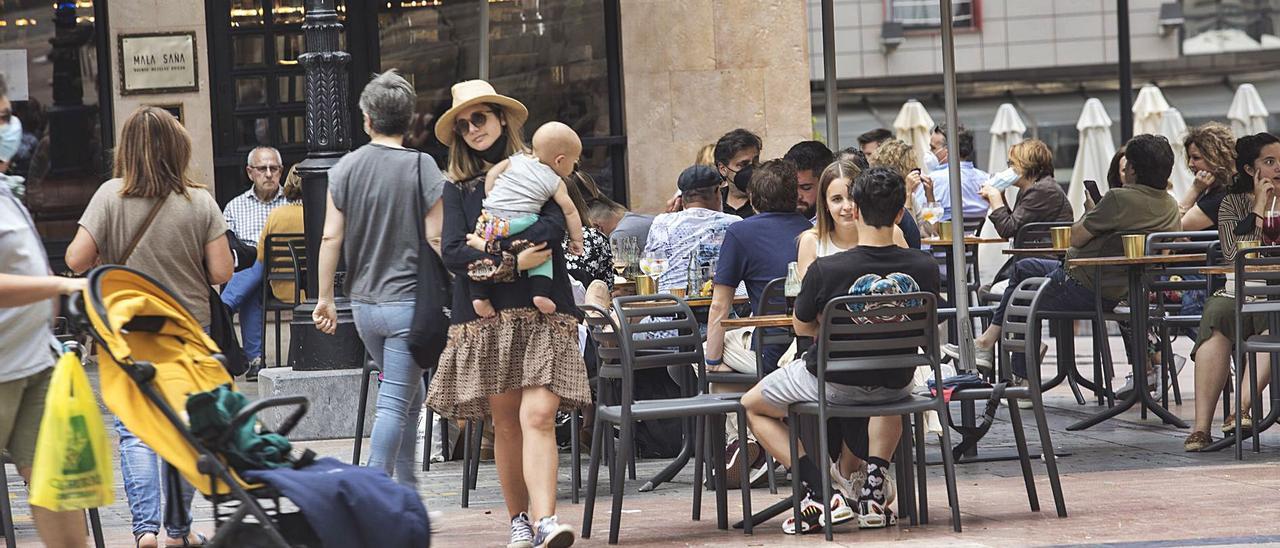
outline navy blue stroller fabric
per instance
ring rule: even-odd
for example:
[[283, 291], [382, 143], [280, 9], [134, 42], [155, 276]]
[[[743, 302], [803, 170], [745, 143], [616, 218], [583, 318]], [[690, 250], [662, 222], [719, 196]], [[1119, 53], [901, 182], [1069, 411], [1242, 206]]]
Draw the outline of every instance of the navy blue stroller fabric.
[[416, 492], [393, 481], [381, 470], [349, 465], [332, 458], [319, 458], [311, 465], [301, 469], [247, 470], [241, 473], [246, 480], [269, 484], [291, 500], [301, 511], [326, 548], [362, 546], [421, 548], [430, 544], [430, 529], [427, 512]]

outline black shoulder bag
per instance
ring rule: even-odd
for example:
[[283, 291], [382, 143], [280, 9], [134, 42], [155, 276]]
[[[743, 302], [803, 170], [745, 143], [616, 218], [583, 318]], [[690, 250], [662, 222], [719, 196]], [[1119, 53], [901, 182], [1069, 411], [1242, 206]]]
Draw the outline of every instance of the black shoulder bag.
[[424, 370], [431, 370], [436, 367], [446, 345], [451, 313], [450, 309], [452, 301], [451, 278], [440, 257], [430, 245], [424, 231], [425, 206], [422, 199], [421, 161], [423, 156], [420, 152], [417, 158], [417, 189], [415, 199], [417, 216], [413, 220], [419, 234], [419, 245], [417, 281], [415, 293], [415, 309], [408, 340], [410, 351], [417, 364]]

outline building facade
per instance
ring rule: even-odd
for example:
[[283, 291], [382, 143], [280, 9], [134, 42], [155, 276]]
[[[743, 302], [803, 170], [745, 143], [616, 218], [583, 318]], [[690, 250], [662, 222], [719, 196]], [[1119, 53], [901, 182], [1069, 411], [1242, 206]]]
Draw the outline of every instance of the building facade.
[[[674, 190], [677, 173], [693, 162], [699, 149], [730, 129], [744, 126], [765, 138], [765, 157], [779, 157], [791, 143], [812, 137], [805, 5], [788, 0], [337, 0], [344, 49], [351, 53], [351, 128], [362, 127], [355, 99], [370, 73], [396, 68], [414, 84], [427, 128], [449, 106], [452, 83], [484, 76], [501, 92], [523, 101], [531, 111], [526, 134], [545, 121], [560, 120], [576, 128], [585, 144], [582, 166], [614, 197], [640, 211], [657, 212]], [[0, 0], [0, 67], [31, 145], [14, 171], [27, 178], [27, 200], [53, 258], [60, 258], [91, 195], [111, 173], [110, 154], [123, 121], [140, 105], [162, 106], [179, 116], [194, 141], [191, 177], [208, 187], [222, 204], [249, 187], [244, 167], [247, 153], [257, 145], [276, 146], [289, 166], [306, 157], [303, 70], [296, 59], [306, 50], [302, 30], [306, 0], [62, 0]], [[183, 49], [181, 75], [190, 83], [157, 84], [136, 56], [141, 43]], [[423, 147], [443, 162], [444, 150], [436, 142]], [[759, 48], [759, 38], [768, 37], [771, 47]]]
[[[978, 134], [976, 158], [985, 163], [989, 139], [983, 138], [1001, 103], [1014, 103], [1028, 126], [1027, 136], [1043, 138], [1055, 152], [1055, 162], [1062, 171], [1071, 167], [1077, 146], [1076, 124], [1086, 98], [1099, 97], [1113, 120], [1113, 133], [1119, 138], [1118, 60], [1119, 48], [1115, 0], [955, 0], [955, 53], [961, 122]], [[1273, 127], [1280, 124], [1280, 57], [1280, 0], [1129, 0], [1130, 34], [1134, 86], [1155, 83], [1190, 125], [1213, 119], [1224, 120], [1236, 85], [1253, 82], [1273, 112]], [[941, 41], [937, 0], [834, 0], [835, 54], [839, 108], [839, 143], [848, 147], [863, 130], [890, 126], [904, 100], [920, 99], [936, 121], [943, 121]], [[810, 65], [815, 119], [819, 132], [826, 132], [820, 1], [808, 0]]]

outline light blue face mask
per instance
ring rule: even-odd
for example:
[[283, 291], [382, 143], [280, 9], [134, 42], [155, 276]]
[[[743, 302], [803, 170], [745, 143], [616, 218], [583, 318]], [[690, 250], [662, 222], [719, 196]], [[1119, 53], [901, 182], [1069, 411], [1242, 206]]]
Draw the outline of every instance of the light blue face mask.
[[988, 184], [998, 190], [1003, 191], [1012, 185], [1021, 177], [1013, 167], [1009, 167], [1004, 170], [994, 175]]
[[11, 116], [8, 123], [0, 127], [0, 162], [9, 162], [16, 153], [21, 142], [22, 132], [22, 126], [20, 120], [15, 116]]
[[925, 167], [923, 165], [923, 173], [927, 175], [940, 168], [941, 164], [935, 154], [931, 152], [924, 154]]

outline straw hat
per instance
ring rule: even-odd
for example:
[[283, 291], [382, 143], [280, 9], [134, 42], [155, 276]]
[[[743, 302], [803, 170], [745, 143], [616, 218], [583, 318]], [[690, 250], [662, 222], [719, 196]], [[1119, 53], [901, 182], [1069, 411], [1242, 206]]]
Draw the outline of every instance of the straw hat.
[[435, 135], [440, 142], [448, 146], [452, 146], [455, 135], [454, 129], [456, 116], [461, 111], [471, 106], [482, 103], [490, 103], [498, 105], [504, 109], [507, 122], [518, 127], [522, 126], [528, 117], [528, 110], [523, 104], [512, 98], [498, 94], [490, 84], [483, 80], [471, 80], [458, 83], [452, 86], [451, 91], [453, 104], [451, 108], [442, 115], [435, 124]]

